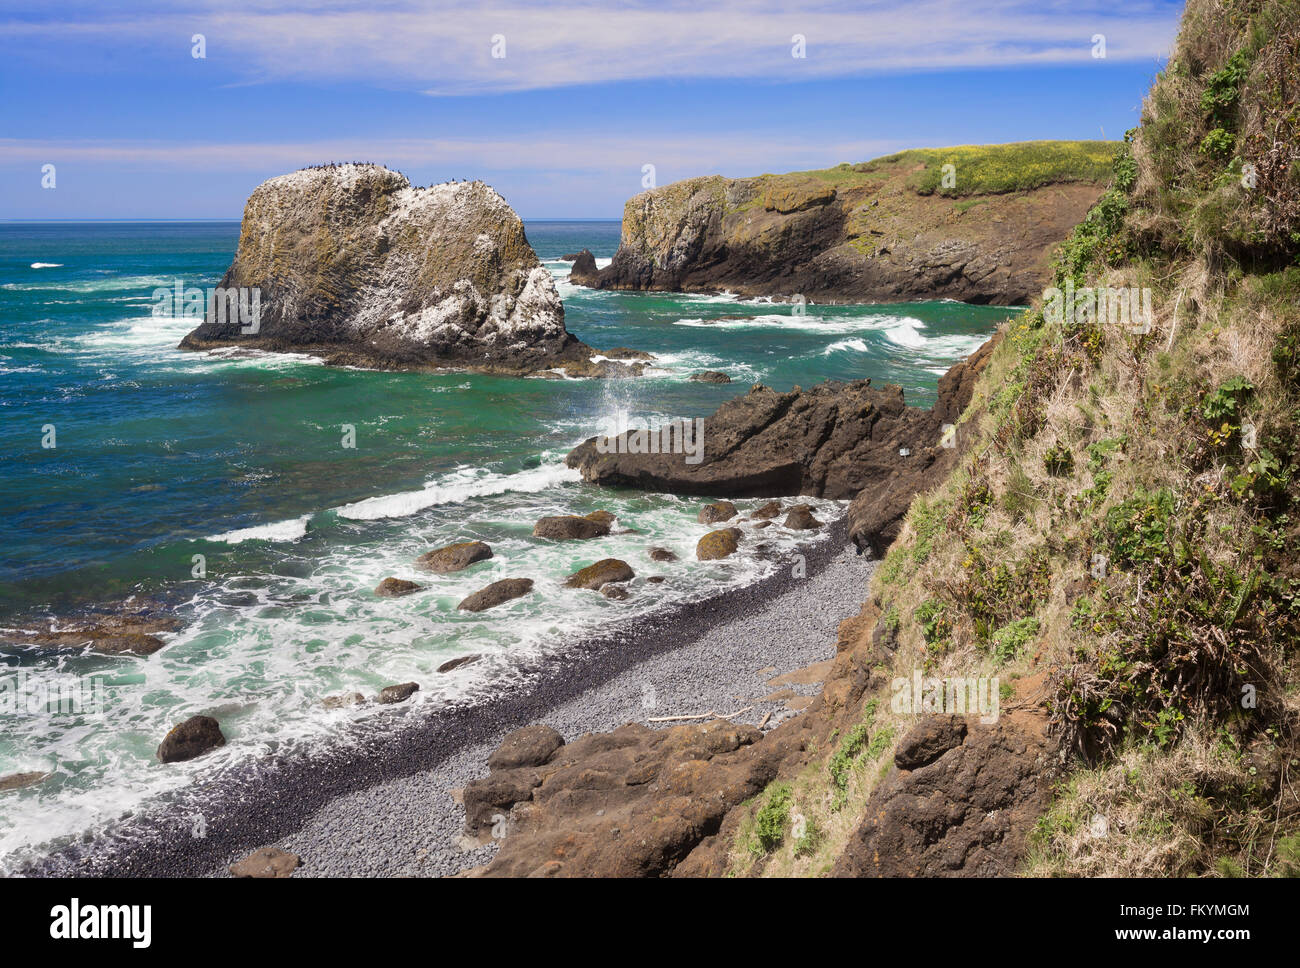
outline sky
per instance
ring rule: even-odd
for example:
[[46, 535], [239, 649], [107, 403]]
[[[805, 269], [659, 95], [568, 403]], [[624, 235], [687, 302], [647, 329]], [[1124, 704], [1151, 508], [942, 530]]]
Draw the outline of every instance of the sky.
[[723, 2], [676, 0], [523, 3], [417, 2], [410, 0], [67, 0], [39, 3], [0, 0], [0, 219], [238, 218], [252, 188], [273, 175], [328, 161], [373, 161], [400, 170], [417, 185], [475, 177], [494, 185], [524, 218], [617, 218], [652, 166], [656, 185], [714, 172], [735, 177], [859, 162], [905, 148], [1045, 139], [1117, 138], [1138, 123], [1141, 102], [1174, 42], [1181, 1], [972, 0]]

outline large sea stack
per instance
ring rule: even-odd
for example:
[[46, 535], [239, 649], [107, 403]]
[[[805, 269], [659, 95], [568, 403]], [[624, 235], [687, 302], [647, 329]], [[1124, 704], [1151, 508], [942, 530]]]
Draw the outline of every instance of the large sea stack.
[[563, 307], [551, 277], [529, 245], [521, 219], [495, 190], [480, 181], [413, 187], [405, 176], [374, 164], [343, 164], [308, 168], [268, 180], [256, 188], [245, 206], [237, 255], [221, 282], [221, 290], [258, 290], [261, 309], [255, 324], [231, 312], [221, 319], [210, 304], [205, 322], [185, 337], [181, 346], [192, 349], [234, 346], [318, 353], [328, 362], [378, 368], [454, 367], [506, 373], [527, 373], [587, 360], [593, 351], [565, 330]]

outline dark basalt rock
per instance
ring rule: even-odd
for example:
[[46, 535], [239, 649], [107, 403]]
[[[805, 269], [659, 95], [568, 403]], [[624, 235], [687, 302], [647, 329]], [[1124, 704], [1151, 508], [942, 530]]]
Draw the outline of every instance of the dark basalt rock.
[[862, 877], [1011, 876], [1027, 851], [1028, 834], [1049, 803], [1051, 794], [1043, 738], [1010, 722], [957, 729], [947, 716], [915, 726], [898, 748], [909, 769], [894, 768], [871, 794], [859, 825], [831, 870], [831, 877]]
[[692, 374], [689, 378], [690, 382], [700, 382], [714, 384], [728, 384], [732, 382], [731, 378], [725, 373], [718, 371], [703, 371]]
[[178, 762], [193, 759], [226, 744], [226, 740], [217, 721], [210, 717], [200, 715], [192, 717], [173, 728], [166, 736], [157, 751], [158, 759], [164, 763]]
[[471, 654], [450, 660], [440, 665], [436, 670], [440, 673], [447, 673], [463, 666], [472, 664], [478, 661], [482, 658], [482, 654]]
[[597, 590], [607, 583], [630, 581], [636, 575], [626, 562], [616, 559], [603, 559], [574, 573], [565, 582], [566, 587]]
[[453, 544], [426, 553], [416, 560], [416, 567], [437, 573], [450, 573], [462, 570], [480, 561], [492, 558], [493, 554], [489, 545], [480, 541], [472, 541]]
[[457, 609], [473, 612], [479, 612], [530, 593], [535, 585], [532, 579], [508, 578], [494, 582], [482, 589], [471, 594], [458, 604]]
[[420, 689], [419, 683], [409, 682], [400, 684], [390, 685], [382, 689], [376, 698], [376, 702], [381, 705], [390, 704], [395, 704], [404, 702]]
[[[849, 510], [850, 536], [858, 547], [880, 556], [897, 534], [902, 518], [915, 494], [935, 484], [954, 467], [965, 443], [961, 430], [945, 439], [943, 425], [954, 422], [969, 402], [973, 381], [986, 365], [1000, 336], [995, 336], [967, 360], [952, 367], [939, 383], [937, 404], [933, 411], [907, 406], [900, 386], [874, 387], [868, 379], [846, 383], [829, 381], [809, 389], [782, 393], [758, 384], [745, 395], [726, 402], [702, 422], [703, 455], [698, 463], [687, 463], [687, 453], [633, 453], [627, 441], [632, 429], [601, 452], [594, 437], [575, 448], [565, 461], [591, 483], [681, 494], [738, 497], [775, 497], [796, 494], [835, 499], [854, 499]], [[762, 519], [780, 513], [769, 505], [752, 516]]]
[[809, 505], [801, 504], [792, 507], [784, 522], [784, 528], [795, 530], [810, 530], [822, 527], [822, 522], [815, 518]]
[[573, 256], [573, 264], [570, 271], [569, 281], [575, 285], [591, 286], [597, 281], [598, 271], [594, 256], [587, 248]]
[[392, 577], [388, 577], [382, 580], [374, 590], [375, 596], [392, 598], [401, 597], [421, 590], [424, 586], [417, 583]]
[[598, 511], [586, 516], [568, 515], [544, 517], [534, 525], [533, 536], [560, 540], [579, 539], [587, 539], [609, 535], [614, 516], [608, 512]]

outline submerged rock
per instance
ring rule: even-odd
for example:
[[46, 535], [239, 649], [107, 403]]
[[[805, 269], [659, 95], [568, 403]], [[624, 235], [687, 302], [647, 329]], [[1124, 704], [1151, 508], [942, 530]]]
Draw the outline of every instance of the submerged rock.
[[322, 701], [322, 706], [327, 709], [338, 709], [366, 704], [365, 696], [359, 692], [351, 692], [325, 697]]
[[424, 586], [417, 583], [392, 577], [388, 577], [381, 581], [374, 591], [377, 596], [390, 598], [401, 597], [421, 590]]
[[703, 536], [698, 542], [696, 555], [699, 560], [715, 560], [727, 557], [737, 551], [739, 542], [742, 536], [740, 529], [733, 527], [713, 531]]
[[492, 558], [493, 553], [489, 545], [480, 541], [472, 541], [453, 544], [428, 552], [417, 559], [416, 566], [436, 573], [449, 573], [462, 570], [480, 561]]
[[703, 371], [692, 374], [689, 378], [690, 382], [700, 382], [714, 384], [728, 384], [732, 382], [731, 378], [725, 373], [718, 371]]
[[636, 576], [630, 566], [620, 559], [603, 559], [572, 574], [565, 582], [566, 587], [597, 590], [607, 583], [628, 581]]
[[727, 521], [735, 517], [738, 513], [735, 505], [728, 501], [720, 501], [715, 503], [705, 505], [698, 514], [697, 519], [699, 523], [709, 524]]
[[473, 612], [479, 612], [530, 593], [535, 585], [532, 579], [509, 578], [497, 581], [471, 594], [458, 604], [457, 609]]
[[36, 785], [49, 778], [50, 772], [34, 772], [16, 773], [0, 777], [0, 792], [16, 790]]
[[678, 555], [668, 549], [658, 547], [654, 547], [649, 550], [649, 556], [651, 560], [659, 562], [669, 562], [678, 560]]
[[376, 703], [381, 704], [397, 704], [405, 701], [420, 689], [420, 684], [413, 682], [385, 686], [376, 697]]
[[447, 673], [463, 666], [472, 664], [478, 661], [482, 658], [482, 654], [471, 654], [450, 660], [440, 665], [436, 670], [440, 673]]
[[600, 593], [608, 599], [621, 601], [626, 600], [630, 597], [630, 593], [622, 583], [607, 583], [600, 588]]
[[614, 516], [608, 512], [598, 511], [585, 516], [571, 515], [553, 516], [540, 519], [535, 525], [533, 531], [534, 536], [561, 540], [574, 539], [587, 539], [609, 535]]
[[186, 761], [197, 757], [226, 744], [226, 740], [217, 721], [211, 717], [199, 715], [190, 718], [173, 728], [166, 736], [157, 751], [157, 758], [164, 763]]
[[565, 330], [563, 307], [551, 275], [529, 245], [521, 219], [495, 190], [480, 181], [413, 187], [405, 176], [372, 163], [317, 166], [269, 179], [255, 189], [245, 205], [237, 254], [218, 287], [224, 292], [243, 293], [246, 312], [212, 313], [180, 343], [185, 349], [231, 346], [318, 353], [329, 363], [390, 369], [452, 367], [504, 373], [530, 373], [590, 357], [592, 351]]

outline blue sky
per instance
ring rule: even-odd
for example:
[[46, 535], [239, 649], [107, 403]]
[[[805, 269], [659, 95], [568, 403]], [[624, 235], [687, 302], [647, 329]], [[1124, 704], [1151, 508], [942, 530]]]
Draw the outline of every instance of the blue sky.
[[[653, 163], [658, 184], [714, 172], [734, 176], [822, 167], [914, 147], [1040, 139], [1117, 137], [1137, 123], [1141, 101], [1174, 40], [1181, 2], [1098, 3], [1045, 0], [916, 0], [912, 2], [569, 2], [490, 5], [399, 0], [140, 0], [70, 0], [38, 5], [0, 1], [0, 218], [237, 218], [251, 189], [267, 177], [323, 161], [369, 160], [402, 170], [417, 184], [478, 177], [495, 186], [524, 217], [618, 218], [625, 200], [642, 189], [642, 166]], [[56, 188], [42, 189], [42, 165], [55, 165]], [[803, 35], [806, 57], [792, 57], [794, 35]], [[194, 58], [194, 34], [203, 34], [206, 57]], [[1105, 57], [1096, 57], [1098, 33], [1105, 36]]]

